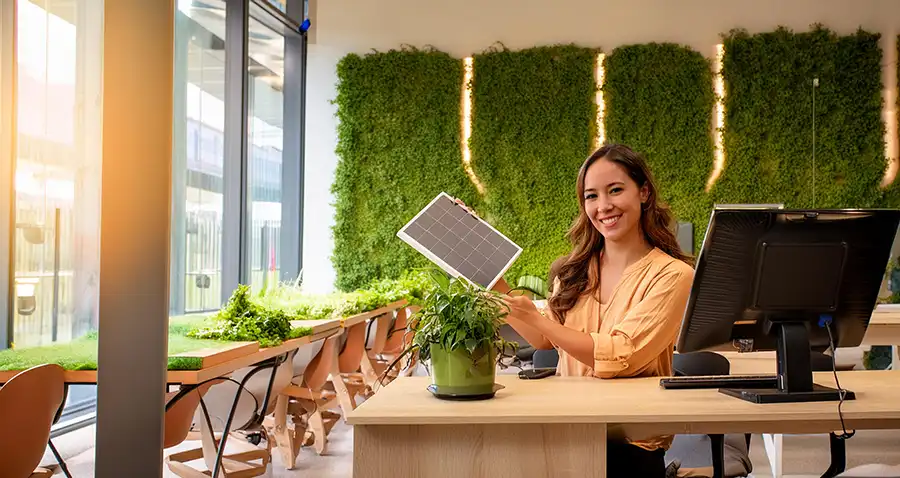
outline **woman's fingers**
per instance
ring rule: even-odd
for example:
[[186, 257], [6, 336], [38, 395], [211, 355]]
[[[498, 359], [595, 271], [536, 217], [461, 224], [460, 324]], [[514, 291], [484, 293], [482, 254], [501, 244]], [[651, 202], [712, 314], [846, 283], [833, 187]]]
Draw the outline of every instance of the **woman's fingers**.
[[454, 198], [454, 202], [465, 209], [472, 215], [476, 217], [479, 217], [476, 213], [461, 200], [458, 198]]

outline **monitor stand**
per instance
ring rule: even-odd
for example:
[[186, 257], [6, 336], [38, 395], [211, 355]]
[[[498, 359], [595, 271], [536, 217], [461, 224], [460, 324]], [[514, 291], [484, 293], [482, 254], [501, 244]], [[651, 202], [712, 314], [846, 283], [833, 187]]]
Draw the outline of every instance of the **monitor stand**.
[[[773, 324], [772, 331], [776, 336], [777, 372], [778, 388], [762, 388], [746, 389], [724, 388], [719, 390], [721, 393], [755, 403], [773, 403], [835, 401], [841, 400], [840, 393], [837, 389], [814, 384], [812, 375], [810, 346], [808, 334], [805, 324], [800, 322], [782, 322]], [[852, 400], [856, 397], [853, 392], [844, 389], [844, 400]]]

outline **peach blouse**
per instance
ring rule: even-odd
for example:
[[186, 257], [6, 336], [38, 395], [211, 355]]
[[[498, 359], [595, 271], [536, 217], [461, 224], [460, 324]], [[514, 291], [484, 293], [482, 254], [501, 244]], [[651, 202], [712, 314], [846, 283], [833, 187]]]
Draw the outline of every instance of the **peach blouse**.
[[[565, 376], [590, 376], [601, 378], [671, 376], [673, 351], [691, 289], [694, 271], [692, 267], [655, 247], [646, 255], [626, 268], [619, 282], [612, 292], [607, 303], [601, 303], [596, 296], [584, 294], [566, 315], [565, 326], [591, 335], [594, 343], [593, 366], [586, 365], [557, 347], [559, 354], [558, 374]], [[660, 448], [668, 449], [672, 441], [672, 436], [660, 436], [644, 440], [628, 442], [649, 450]]]

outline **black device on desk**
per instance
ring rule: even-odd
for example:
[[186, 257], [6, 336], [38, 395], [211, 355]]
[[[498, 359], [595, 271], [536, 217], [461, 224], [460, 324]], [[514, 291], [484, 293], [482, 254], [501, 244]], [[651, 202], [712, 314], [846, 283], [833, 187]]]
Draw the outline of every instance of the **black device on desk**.
[[556, 374], [556, 368], [535, 368], [522, 370], [518, 373], [520, 379], [532, 380], [545, 378], [553, 376]]
[[681, 377], [661, 380], [663, 388], [723, 387], [719, 392], [756, 403], [845, 400], [854, 398], [853, 393], [813, 384], [810, 350], [823, 351], [831, 347], [854, 347], [860, 345], [875, 306], [900, 219], [899, 210], [795, 210], [765, 207], [756, 209], [721, 207], [714, 209], [697, 263], [693, 285], [676, 348], [681, 353], [704, 350], [742, 339], [752, 339], [754, 350], [776, 350], [778, 373], [774, 376], [748, 377]]

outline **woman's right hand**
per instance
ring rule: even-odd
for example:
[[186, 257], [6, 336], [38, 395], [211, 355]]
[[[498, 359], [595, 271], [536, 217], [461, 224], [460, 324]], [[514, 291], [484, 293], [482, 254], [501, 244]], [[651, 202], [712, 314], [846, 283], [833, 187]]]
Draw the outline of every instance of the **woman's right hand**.
[[453, 198], [454, 202], [458, 205], [462, 207], [469, 212], [472, 216], [477, 217], [479, 217], [475, 211], [471, 208], [466, 205], [461, 199], [457, 198]]

